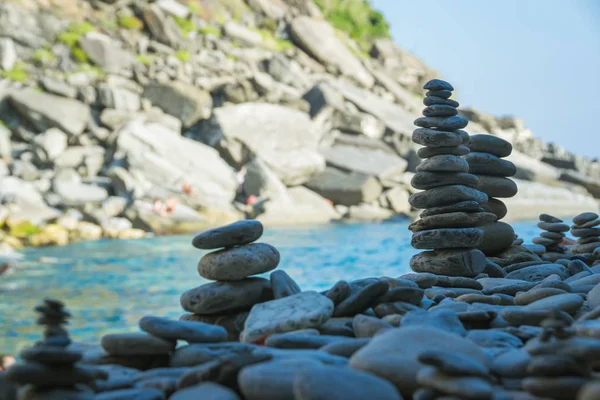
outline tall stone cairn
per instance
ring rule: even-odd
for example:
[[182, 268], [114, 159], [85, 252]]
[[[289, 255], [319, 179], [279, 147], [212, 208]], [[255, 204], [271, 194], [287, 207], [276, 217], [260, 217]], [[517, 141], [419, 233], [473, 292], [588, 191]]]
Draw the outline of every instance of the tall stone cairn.
[[477, 189], [480, 180], [474, 175], [469, 173], [469, 165], [463, 157], [469, 153], [469, 135], [463, 130], [468, 124], [467, 120], [457, 115], [459, 103], [450, 98], [454, 89], [450, 83], [435, 78], [424, 85], [428, 91], [423, 103], [427, 106], [423, 111], [424, 117], [416, 119], [415, 123], [419, 128], [414, 131], [412, 139], [415, 143], [426, 146], [418, 150], [418, 155], [424, 160], [417, 168], [411, 184], [414, 188], [424, 191], [410, 195], [409, 202], [414, 208], [425, 209], [418, 220], [408, 228], [413, 231], [411, 244], [414, 248], [428, 250], [411, 257], [410, 266], [416, 272], [426, 272], [440, 275], [473, 277], [479, 274], [486, 266], [486, 256], [477, 248], [483, 241], [483, 231], [477, 227], [494, 222], [497, 218], [495, 214], [484, 212], [483, 206], [488, 202], [488, 196]]
[[[468, 145], [470, 152], [464, 156], [469, 165], [469, 172], [477, 176], [479, 180], [477, 188], [488, 196], [488, 201], [483, 207], [486, 212], [494, 213], [499, 220], [505, 217], [507, 213], [507, 207], [499, 198], [509, 198], [515, 196], [518, 190], [515, 182], [507, 178], [515, 175], [517, 171], [516, 166], [511, 162], [501, 158], [508, 157], [512, 152], [512, 145], [504, 139], [489, 134], [471, 135]], [[484, 238], [482, 244], [477, 247], [489, 256], [498, 254], [512, 245], [515, 238], [514, 230], [510, 225], [504, 222], [497, 221], [482, 227], [484, 231]]]

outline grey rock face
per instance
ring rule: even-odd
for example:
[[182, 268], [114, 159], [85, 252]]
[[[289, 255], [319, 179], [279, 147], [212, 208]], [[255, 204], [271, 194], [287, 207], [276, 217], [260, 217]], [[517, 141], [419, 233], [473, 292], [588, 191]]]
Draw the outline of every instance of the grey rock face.
[[83, 36], [79, 41], [81, 47], [89, 57], [91, 61], [108, 72], [118, 72], [131, 66], [134, 60], [133, 55], [120, 47], [118, 43], [109, 37], [100, 33], [92, 32]]
[[208, 92], [180, 81], [166, 83], [154, 83], [146, 86], [144, 89], [143, 97], [149, 100], [155, 105], [168, 114], [178, 118], [182, 123], [184, 127], [188, 127], [200, 120], [209, 118], [211, 114], [212, 102], [212, 98]]
[[340, 204], [349, 206], [373, 201], [381, 194], [382, 188], [380, 184], [374, 177], [361, 173], [346, 173], [335, 168], [327, 167], [324, 172], [311, 179], [306, 185], [310, 188], [336, 204]]

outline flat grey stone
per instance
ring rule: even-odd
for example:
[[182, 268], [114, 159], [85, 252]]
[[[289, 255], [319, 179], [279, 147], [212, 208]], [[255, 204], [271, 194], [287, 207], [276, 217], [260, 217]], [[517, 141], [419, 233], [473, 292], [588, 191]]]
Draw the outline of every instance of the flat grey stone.
[[488, 200], [488, 196], [476, 189], [461, 185], [450, 185], [435, 188], [414, 194], [409, 197], [409, 203], [414, 207], [420, 209], [424, 209], [436, 207], [453, 205], [453, 204], [466, 201], [473, 200], [481, 204], [485, 204]]
[[241, 335], [241, 341], [248, 342], [253, 342], [274, 333], [282, 333], [302, 329], [319, 327], [332, 316], [334, 306], [332, 301], [325, 296], [313, 291], [307, 291], [279, 299], [255, 305], [252, 309], [245, 323], [244, 330]]
[[488, 366], [485, 364], [478, 362], [472, 358], [466, 357], [446, 351], [425, 351], [418, 355], [418, 360], [423, 364], [432, 366], [449, 375], [468, 376], [478, 376], [486, 378], [488, 377], [490, 372]]
[[209, 253], [202, 257], [198, 264], [198, 271], [200, 275], [206, 279], [224, 281], [238, 281], [253, 275], [260, 274], [275, 269], [279, 263], [280, 259], [280, 254], [276, 248], [266, 243], [252, 243], [242, 246], [220, 250]]
[[519, 305], [524, 306], [539, 300], [549, 297], [557, 295], [566, 293], [564, 290], [556, 288], [540, 288], [536, 289], [532, 289], [526, 292], [518, 293], [515, 297], [515, 305]]
[[559, 233], [564, 232], [568, 232], [570, 229], [568, 225], [563, 223], [557, 222], [546, 222], [542, 221], [537, 224], [538, 228], [548, 231], [553, 232]]
[[43, 364], [64, 365], [71, 365], [81, 360], [82, 356], [81, 352], [74, 351], [63, 347], [43, 345], [38, 345], [24, 350], [20, 353], [20, 357], [27, 361], [36, 362]]
[[325, 294], [334, 304], [336, 306], [349, 297], [352, 291], [351, 286], [346, 281], [342, 280], [336, 283], [332, 288], [328, 290]]
[[129, 355], [133, 356], [138, 355], [155, 355], [168, 354], [175, 349], [175, 342], [166, 340], [150, 335], [143, 333], [118, 333], [114, 334], [108, 334], [102, 337], [101, 344], [105, 351], [112, 355]]
[[416, 169], [417, 172], [457, 172], [468, 173], [469, 169], [469, 164], [462, 158], [452, 155], [438, 155], [425, 159]]
[[387, 400], [403, 400], [394, 386], [389, 381], [368, 373], [358, 371], [348, 368], [321, 366], [323, 367], [306, 369], [299, 372], [294, 381], [293, 388], [294, 400], [319, 400], [323, 399], [340, 400], [362, 400], [368, 398]]
[[154, 336], [168, 340], [184, 340], [190, 343], [215, 342], [227, 341], [227, 333], [226, 329], [220, 326], [194, 321], [183, 321], [171, 320], [163, 317], [145, 316], [139, 322], [140, 328]]
[[39, 386], [53, 386], [57, 387], [64, 386], [71, 386], [80, 383], [90, 383], [96, 379], [95, 375], [91, 369], [83, 367], [66, 366], [46, 365], [35, 363], [21, 364], [15, 365], [8, 369], [5, 376], [9, 382], [21, 385], [33, 384]]
[[220, 346], [201, 344], [192, 344], [185, 346], [178, 347], [171, 356], [169, 363], [170, 369], [182, 369], [185, 367], [191, 367], [221, 358], [252, 353], [255, 349], [254, 345], [236, 342], [225, 342]]
[[485, 134], [478, 134], [474, 135], [470, 135], [470, 140], [468, 146], [473, 152], [485, 153], [489, 153], [501, 158], [509, 156], [512, 152], [512, 145], [507, 141], [497, 136]]
[[426, 92], [426, 98], [429, 97], [440, 97], [445, 99], [449, 98], [452, 94], [452, 91], [448, 90], [430, 90]]
[[525, 280], [523, 281], [534, 282], [539, 281], [551, 275], [555, 274], [559, 275], [561, 279], [565, 279], [570, 276], [567, 268], [559, 264], [542, 264], [544, 265], [539, 265], [527, 267], [514, 271], [506, 275], [506, 278], [510, 279]]
[[409, 280], [414, 282], [421, 288], [428, 288], [436, 285], [438, 280], [438, 276], [430, 273], [410, 273], [399, 276], [398, 279]]
[[527, 310], [551, 310], [555, 309], [564, 311], [570, 314], [574, 314], [580, 309], [584, 302], [584, 299], [580, 295], [572, 293], [565, 293], [541, 299], [531, 303], [524, 308]]
[[192, 245], [199, 249], [212, 249], [225, 248], [247, 244], [251, 243], [257, 240], [262, 236], [263, 230], [263, 226], [261, 222], [256, 220], [242, 220], [228, 225], [212, 229], [199, 234], [192, 239]]
[[226, 329], [228, 336], [228, 340], [233, 341], [238, 340], [240, 334], [243, 329], [244, 323], [250, 311], [238, 311], [236, 312], [210, 315], [190, 314], [184, 314], [178, 319], [185, 321], [196, 321], [221, 326]]
[[[450, 213], [457, 212], [464, 212], [469, 213], [482, 212], [483, 208], [481, 207], [480, 203], [474, 200], [469, 200], [465, 201], [460, 201], [456, 203], [443, 206], [429, 208], [423, 211], [420, 215], [422, 218], [434, 215]], [[490, 199], [491, 201], [495, 199]]]
[[427, 106], [438, 104], [449, 105], [453, 107], [459, 107], [459, 102], [451, 99], [441, 97], [433, 96], [428, 96], [423, 99], [423, 104]]
[[437, 128], [441, 130], [446, 130], [451, 131], [464, 128], [468, 125], [468, 120], [462, 117], [456, 116], [450, 117], [422, 117], [415, 120], [414, 124], [420, 127], [427, 128]]
[[368, 338], [363, 338], [359, 339], [351, 338], [346, 338], [346, 340], [335, 342], [322, 347], [320, 350], [331, 354], [349, 358], [356, 352], [370, 342], [370, 337]]
[[458, 110], [456, 108], [449, 105], [435, 104], [424, 108], [422, 114], [427, 117], [442, 117], [453, 116], [458, 114]]
[[409, 227], [410, 230], [414, 232], [430, 229], [441, 228], [470, 228], [485, 225], [495, 221], [497, 217], [491, 213], [476, 213], [454, 212], [453, 213], [437, 214], [422, 218], [412, 223]]
[[413, 271], [418, 272], [428, 272], [440, 275], [473, 277], [479, 274], [486, 267], [486, 257], [480, 250], [474, 249], [458, 249], [454, 250], [448, 250], [428, 251], [417, 254], [411, 258], [410, 265]]
[[429, 147], [434, 148], [453, 146], [458, 146], [462, 144], [463, 140], [460, 135], [455, 132], [424, 128], [416, 128], [412, 135], [412, 141], [418, 144]]
[[279, 270], [280, 271], [275, 271], [270, 274], [270, 281], [273, 292], [274, 299], [277, 299], [289, 296], [295, 294], [302, 292], [298, 285], [285, 271]]
[[595, 220], [599, 218], [599, 216], [597, 213], [589, 212], [585, 212], [578, 215], [573, 218], [573, 223], [577, 225], [582, 225]]
[[468, 333], [455, 310], [439, 308], [436, 307], [427, 312], [417, 311], [409, 312], [404, 315], [401, 322], [401, 327], [414, 326], [426, 326], [440, 329], [446, 332], [460, 336], [464, 336]]
[[465, 337], [482, 347], [493, 348], [498, 348], [500, 347], [513, 349], [521, 347], [523, 343], [519, 338], [509, 333], [495, 330], [479, 329], [472, 329], [468, 333]]
[[514, 181], [508, 178], [484, 175], [480, 175], [476, 176], [479, 178], [479, 182], [477, 186], [477, 189], [485, 193], [490, 197], [508, 198], [516, 196], [518, 190], [517, 185]]
[[488, 153], [474, 152], [472, 151], [464, 157], [469, 164], [469, 172], [478, 175], [480, 174], [503, 177], [510, 177], [516, 174], [517, 171], [515, 166], [512, 162], [499, 158], [494, 155]]
[[367, 338], [375, 336], [381, 330], [393, 328], [393, 326], [379, 318], [377, 318], [361, 314], [357, 314], [353, 319], [353, 323], [352, 324], [355, 337], [360, 338]]
[[248, 278], [240, 281], [222, 282], [215, 282], [206, 284], [187, 291], [182, 294], [180, 299], [182, 308], [190, 312], [198, 314], [209, 314], [228, 313], [236, 311], [248, 310], [255, 304], [272, 299], [272, 293], [270, 283], [268, 280], [261, 278]]
[[265, 346], [283, 349], [318, 349], [328, 344], [347, 339], [344, 337], [329, 335], [320, 335], [317, 330], [317, 334], [300, 334], [293, 332], [270, 335], [265, 341]]
[[458, 398], [475, 399], [491, 398], [494, 392], [494, 387], [486, 380], [480, 377], [473, 377], [469, 376], [465, 377], [448, 375], [432, 367], [422, 367], [417, 374], [417, 380], [420, 385], [433, 388], [448, 395], [461, 396]]
[[588, 379], [583, 377], [528, 377], [523, 380], [522, 385], [523, 389], [529, 393], [538, 397], [547, 398], [553, 398], [559, 400], [566, 400], [575, 399], [583, 386], [588, 382]]
[[487, 212], [494, 213], [499, 220], [505, 217], [508, 211], [506, 205], [500, 200], [493, 198], [489, 198], [487, 203], [482, 205], [483, 209]]
[[483, 241], [483, 230], [476, 228], [437, 228], [439, 229], [424, 230], [413, 233], [411, 243], [414, 248], [421, 249], [435, 249], [458, 248], [467, 248], [476, 247]]
[[400, 301], [405, 302], [416, 305], [420, 304], [423, 298], [424, 294], [424, 290], [417, 287], [391, 287], [388, 291], [377, 299], [377, 303], [386, 303]]
[[435, 187], [451, 185], [462, 185], [476, 188], [479, 182], [478, 177], [472, 174], [461, 172], [430, 172], [422, 171], [416, 173], [411, 180], [411, 184], [415, 189], [424, 190], [430, 189]]
[[436, 155], [449, 154], [460, 156], [464, 156], [470, 152], [469, 148], [463, 145], [456, 146], [431, 147], [423, 147], [417, 150], [417, 155], [421, 158], [428, 158]]
[[432, 79], [427, 82], [423, 87], [423, 89], [428, 90], [434, 91], [443, 90], [453, 91], [454, 87], [448, 82], [440, 79]]
[[375, 304], [378, 298], [388, 290], [389, 285], [386, 281], [380, 280], [374, 280], [373, 282], [360, 289], [353, 293], [334, 308], [333, 316], [336, 317], [353, 316], [365, 310]]
[[221, 400], [240, 400], [240, 397], [232, 390], [227, 387], [211, 382], [206, 382], [198, 385], [185, 388], [174, 393], [168, 400], [196, 400], [200, 399]]

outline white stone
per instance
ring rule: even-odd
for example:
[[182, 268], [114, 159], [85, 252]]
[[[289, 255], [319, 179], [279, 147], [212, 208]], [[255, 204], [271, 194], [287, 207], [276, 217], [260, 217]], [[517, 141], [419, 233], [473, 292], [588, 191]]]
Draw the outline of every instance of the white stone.
[[12, 69], [17, 62], [18, 58], [16, 51], [15, 45], [12, 39], [8, 38], [2, 38], [0, 41], [0, 69], [7, 71]]
[[319, 327], [331, 317], [334, 307], [333, 302], [328, 298], [314, 291], [307, 291], [283, 298], [270, 301], [258, 304], [253, 307], [245, 323], [244, 330], [241, 334], [241, 341], [246, 342], [250, 342], [255, 341], [274, 333], [283, 333], [303, 329]]
[[182, 4], [174, 0], [159, 0], [155, 3], [161, 10], [168, 14], [181, 18], [187, 18], [190, 12], [189, 8]]

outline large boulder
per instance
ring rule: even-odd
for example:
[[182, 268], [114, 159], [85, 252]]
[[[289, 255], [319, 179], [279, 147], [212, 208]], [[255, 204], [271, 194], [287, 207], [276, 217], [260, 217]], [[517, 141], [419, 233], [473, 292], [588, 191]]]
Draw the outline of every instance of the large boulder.
[[572, 183], [580, 185], [584, 187], [596, 198], [600, 198], [600, 180], [587, 176], [579, 172], [570, 170], [563, 170], [560, 176], [560, 180], [566, 182]]
[[234, 172], [220, 157], [217, 151], [207, 146], [187, 138], [180, 136], [178, 132], [173, 132], [161, 125], [137, 120], [125, 125], [119, 132], [114, 156], [116, 159], [123, 157], [130, 173], [143, 175], [150, 183], [159, 188], [180, 193], [184, 183], [190, 184], [195, 197], [199, 203], [208, 207], [222, 208], [230, 204], [234, 197], [237, 186]]
[[331, 65], [339, 69], [341, 73], [354, 79], [362, 85], [368, 88], [372, 87], [374, 83], [374, 78], [362, 64], [338, 37], [334, 29], [329, 23], [324, 20], [315, 19], [305, 16], [299, 16], [292, 21], [291, 26], [291, 35], [293, 40], [303, 49], [315, 58], [325, 64]]
[[123, 49], [119, 43], [108, 36], [97, 32], [90, 32], [84, 36], [79, 40], [79, 44], [92, 62], [100, 67], [107, 72], [112, 72], [116, 73], [131, 66], [134, 61], [133, 55]]
[[34, 225], [39, 225], [55, 218], [60, 215], [59, 211], [46, 205], [42, 196], [38, 191], [33, 182], [27, 182], [15, 177], [8, 176], [6, 177], [0, 177], [0, 198], [10, 204], [10, 218], [15, 221], [27, 221]]
[[208, 118], [211, 114], [212, 102], [212, 97], [208, 92], [183, 82], [179, 81], [165, 83], [153, 83], [146, 86], [144, 90], [143, 96], [165, 112], [179, 119], [185, 127], [189, 127], [199, 120]]
[[91, 117], [89, 106], [79, 101], [36, 91], [30, 88], [12, 92], [9, 98], [10, 102], [17, 111], [26, 119], [33, 124], [36, 129], [41, 132], [53, 127], [57, 127], [66, 133], [73, 135], [78, 135], [82, 133], [86, 127]]
[[325, 163], [323, 156], [318, 152], [318, 145], [322, 134], [305, 113], [278, 105], [262, 103], [247, 103], [238, 105], [218, 108], [214, 110], [214, 125], [211, 132], [204, 132], [205, 136], [210, 137], [207, 144], [214, 145], [223, 138], [230, 140], [237, 139], [243, 143], [266, 163], [282, 181], [285, 185], [292, 186], [302, 184], [324, 169]]
[[308, 187], [327, 199], [331, 200], [335, 204], [339, 204], [349, 206], [372, 202], [378, 198], [382, 191], [382, 187], [375, 178], [366, 174], [357, 172], [348, 173], [331, 167], [327, 167], [324, 172], [315, 177], [305, 184]]

